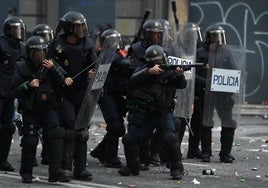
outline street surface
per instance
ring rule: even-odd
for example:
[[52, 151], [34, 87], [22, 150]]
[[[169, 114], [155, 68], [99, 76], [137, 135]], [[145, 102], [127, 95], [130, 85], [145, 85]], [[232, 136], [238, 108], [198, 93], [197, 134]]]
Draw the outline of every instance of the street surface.
[[[38, 163], [38, 167], [34, 167], [33, 174], [35, 178], [32, 184], [25, 184], [21, 183], [21, 179], [19, 174], [20, 160], [20, 138], [17, 133], [14, 136], [13, 142], [9, 158], [10, 163], [17, 169], [13, 173], [0, 171], [0, 188], [15, 187], [39, 187], [43, 188], [50, 187], [73, 187], [82, 188], [86, 187], [107, 188], [127, 187], [150, 188], [216, 188], [268, 188], [268, 121], [258, 116], [242, 116], [241, 122], [241, 126], [237, 128], [233, 146], [233, 154], [236, 159], [233, 164], [225, 164], [220, 162], [218, 156], [220, 148], [220, 129], [219, 124], [216, 124], [213, 130], [213, 156], [210, 163], [203, 163], [196, 159], [186, 159], [188, 143], [188, 130], [186, 131], [182, 145], [183, 162], [185, 169], [185, 175], [181, 181], [175, 181], [170, 179], [169, 170], [163, 166], [157, 167], [151, 166], [149, 171], [142, 171], [139, 176], [131, 176], [125, 177], [121, 176], [117, 173], [117, 169], [106, 168], [101, 165], [98, 160], [91, 157], [89, 153], [100, 141], [105, 133], [105, 125], [101, 113], [97, 110], [92, 120], [92, 124], [90, 128], [90, 138], [88, 142], [88, 164], [87, 169], [93, 173], [93, 181], [81, 181], [73, 180], [67, 183], [47, 183], [48, 171], [47, 166], [41, 165], [40, 159], [41, 144], [38, 145], [38, 151], [37, 155]], [[215, 175], [203, 175], [201, 171], [207, 169], [215, 169]], [[120, 139], [119, 156], [125, 165], [125, 160], [121, 141]]]

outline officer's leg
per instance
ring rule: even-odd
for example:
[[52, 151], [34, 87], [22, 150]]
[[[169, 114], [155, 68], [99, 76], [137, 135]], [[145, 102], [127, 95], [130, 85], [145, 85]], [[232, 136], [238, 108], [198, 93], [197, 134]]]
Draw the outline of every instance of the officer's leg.
[[179, 142], [181, 145], [181, 143], [183, 139], [186, 128], [186, 126], [185, 119], [174, 117], [174, 119], [175, 131], [179, 138]]
[[[180, 146], [184, 135], [185, 130], [185, 126], [187, 125], [183, 124], [182, 123], [181, 118], [177, 118], [173, 117], [175, 129], [175, 132], [178, 137]], [[161, 164], [166, 164], [166, 167], [169, 168], [170, 168], [170, 162], [167, 148], [165, 144], [163, 144], [162, 148], [161, 146], [160, 154]], [[161, 131], [162, 133], [162, 142], [163, 140], [163, 131]]]
[[201, 135], [201, 145], [202, 153], [201, 158], [202, 162], [210, 162], [210, 157], [212, 153], [212, 148], [211, 144], [212, 136], [212, 127], [207, 126], [203, 125], [202, 124]]
[[233, 128], [227, 128], [223, 127], [221, 133], [221, 150], [219, 154], [221, 162], [228, 163], [232, 163], [234, 159], [231, 154], [232, 147], [233, 143], [235, 129]]
[[49, 177], [48, 181], [50, 182], [54, 182], [58, 181], [65, 182], [70, 181], [70, 173], [71, 172], [62, 170], [62, 166], [63, 148], [63, 141], [65, 133], [63, 128], [62, 128], [58, 126], [57, 127], [51, 128], [48, 130], [49, 148]]
[[28, 113], [24, 113], [23, 116], [23, 125], [22, 132], [23, 136], [21, 140], [21, 148], [22, 146], [21, 155], [21, 161], [20, 174], [22, 178], [22, 182], [25, 183], [31, 183], [32, 181], [32, 169], [33, 169], [36, 152], [36, 148], [38, 143], [38, 137], [37, 133], [38, 127], [38, 122], [34, 119], [34, 115], [30, 112]]
[[182, 179], [184, 168], [182, 162], [182, 157], [180, 145], [178, 136], [175, 132], [175, 127], [173, 115], [170, 113], [168, 113], [157, 120], [157, 121], [159, 124], [164, 133], [164, 137], [163, 138], [165, 145], [166, 145], [170, 163], [170, 170], [172, 178], [172, 179], [177, 180]]
[[199, 114], [197, 110], [195, 110], [192, 117], [190, 126], [193, 133], [189, 132], [188, 147], [187, 159], [188, 158], [195, 158], [200, 159], [201, 157], [201, 152], [199, 148], [200, 140], [200, 129], [202, 122], [202, 118], [200, 112]]
[[89, 135], [88, 130], [80, 130], [77, 132], [77, 136], [75, 141], [74, 156], [74, 165], [73, 176], [75, 179], [86, 180], [91, 180], [92, 178], [92, 174], [86, 170], [87, 154], [87, 142], [89, 138]]
[[66, 170], [72, 171], [73, 163], [73, 155], [75, 140], [76, 136], [76, 132], [73, 130], [69, 129], [65, 128], [67, 129], [64, 129], [65, 133], [63, 146], [63, 150], [62, 167], [65, 171]]
[[43, 130], [42, 135], [43, 142], [42, 145], [41, 155], [42, 161], [41, 159], [41, 164], [46, 165], [50, 164], [49, 163], [48, 152], [48, 140], [46, 131]]
[[127, 165], [128, 166], [123, 167], [120, 169], [119, 169], [118, 173], [123, 176], [135, 175], [139, 175], [139, 168], [140, 164], [139, 157], [139, 151], [138, 140], [134, 137], [128, 133], [123, 136], [122, 141], [124, 145], [124, 149]]
[[220, 119], [221, 119], [222, 126], [221, 137], [221, 150], [219, 154], [220, 158], [221, 161], [227, 163], [232, 163], [234, 159], [234, 158], [231, 154], [232, 147], [234, 136], [235, 129], [237, 125], [236, 121], [232, 119], [232, 109], [234, 105], [234, 102], [229, 93], [224, 93], [219, 95], [216, 99], [216, 104], [215, 106]]
[[63, 141], [63, 151], [62, 168], [66, 170], [72, 171], [73, 165], [73, 153], [76, 136], [76, 133], [74, 129], [75, 118], [75, 114], [74, 105], [70, 100], [66, 98], [62, 98], [62, 99], [58, 101], [59, 116], [61, 127], [63, 127], [65, 132], [65, 135]]
[[31, 133], [26, 133], [26, 135], [22, 137], [21, 144], [22, 149], [21, 152], [21, 161], [20, 174], [22, 177], [22, 182], [25, 183], [31, 183], [32, 181], [32, 169], [33, 169], [36, 152], [36, 148], [38, 144], [38, 137], [36, 133], [30, 132]]
[[171, 165], [170, 169], [172, 178], [175, 180], [177, 180], [182, 179], [184, 168], [182, 162], [182, 156], [179, 142], [178, 138], [176, 134], [172, 132], [168, 132], [170, 133], [165, 133], [164, 137], [164, 141], [167, 147], [168, 152]]
[[105, 166], [107, 167], [118, 168], [122, 167], [122, 164], [118, 157], [118, 149], [119, 137], [122, 137], [125, 133], [124, 120], [122, 117], [121, 113], [120, 104], [121, 98], [117, 96], [109, 95], [111, 94], [104, 93], [101, 97], [99, 101], [99, 105], [100, 105], [103, 116], [107, 125], [106, 129], [107, 133], [105, 136], [105, 142], [104, 144], [105, 148], [105, 152], [104, 156], [106, 156]]
[[13, 166], [7, 161], [10, 149], [12, 139], [12, 135], [13, 135], [16, 129], [14, 124], [12, 123], [12, 119], [14, 112], [14, 104], [13, 100], [1, 100], [0, 103], [0, 125], [1, 128], [0, 133], [0, 170], [9, 171], [13, 171], [15, 170]]
[[162, 141], [163, 139], [163, 134], [161, 130], [160, 129], [156, 129], [152, 137], [151, 142], [151, 150], [150, 163], [156, 166], [159, 166], [160, 164], [160, 152], [163, 145]]
[[107, 131], [105, 142], [106, 142], [105, 147], [106, 145], [106, 151], [105, 156], [110, 156], [106, 158], [105, 166], [108, 167], [118, 168], [122, 167], [122, 164], [118, 157], [118, 151], [119, 137], [122, 137], [125, 133], [125, 129], [123, 121], [123, 119], [115, 118], [112, 122], [108, 124], [106, 129]]
[[140, 168], [142, 171], [146, 171], [149, 170], [150, 159], [151, 153], [150, 149], [151, 143], [151, 138], [153, 137], [148, 137], [150, 138], [146, 138], [140, 142], [139, 142], [138, 146], [139, 144], [139, 152], [140, 164]]
[[93, 158], [97, 158], [101, 163], [105, 163], [106, 159], [105, 152], [106, 146], [105, 148], [106, 144], [105, 146], [106, 142], [106, 134], [101, 141], [97, 146], [98, 147], [93, 148], [95, 149], [91, 151], [90, 154]]

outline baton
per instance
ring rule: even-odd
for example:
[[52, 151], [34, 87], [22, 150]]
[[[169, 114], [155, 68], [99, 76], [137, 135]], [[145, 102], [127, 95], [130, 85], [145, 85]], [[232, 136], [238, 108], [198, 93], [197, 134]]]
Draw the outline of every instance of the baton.
[[87, 70], [97, 63], [97, 61], [103, 58], [104, 57], [99, 57], [101, 58], [98, 58], [92, 63], [88, 66], [86, 67], [78, 73], [72, 77], [72, 81], [73, 80], [75, 79]]
[[189, 118], [189, 122], [188, 123], [186, 116], [185, 118], [186, 126], [187, 126], [192, 136], [194, 136], [194, 134], [189, 124], [190, 124], [191, 118]]
[[176, 14], [177, 9], [176, 6], [176, 2], [174, 1], [171, 2], [172, 8], [172, 9], [174, 16], [176, 27], [177, 32], [179, 29], [179, 21]]

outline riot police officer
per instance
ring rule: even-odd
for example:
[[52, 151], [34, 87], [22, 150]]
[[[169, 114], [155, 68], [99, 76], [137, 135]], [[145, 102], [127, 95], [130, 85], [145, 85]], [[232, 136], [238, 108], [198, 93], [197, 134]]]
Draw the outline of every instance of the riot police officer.
[[11, 93], [11, 81], [14, 75], [14, 71], [15, 61], [22, 57], [24, 53], [24, 47], [22, 42], [25, 37], [25, 25], [20, 18], [15, 16], [11, 16], [6, 19], [3, 24], [4, 35], [0, 39], [0, 73], [1, 77], [0, 82], [0, 170], [9, 171], [14, 171], [14, 167], [7, 161], [11, 144], [12, 136], [15, 131], [15, 126], [13, 125], [12, 120], [14, 113], [14, 98]]
[[47, 44], [49, 45], [52, 41], [54, 38], [54, 33], [53, 29], [49, 25], [42, 23], [38, 24], [33, 28], [33, 36], [39, 36], [43, 37]]
[[37, 131], [42, 128], [48, 133], [49, 154], [49, 182], [53, 182], [60, 181], [64, 182], [70, 180], [70, 172], [62, 170], [61, 166], [63, 147], [64, 129], [59, 126], [59, 119], [56, 110], [56, 102], [55, 98], [56, 94], [56, 88], [61, 87], [66, 82], [63, 74], [58, 67], [53, 61], [46, 59], [48, 47], [44, 39], [39, 36], [31, 36], [26, 42], [26, 59], [22, 61], [17, 62], [16, 66], [15, 75], [12, 82], [15, 96], [20, 100], [22, 111], [23, 126], [22, 131], [23, 136], [21, 140], [21, 145], [22, 149], [21, 154], [21, 162], [20, 173], [23, 183], [32, 183], [32, 173], [38, 139], [38, 135]]
[[[49, 46], [52, 41], [54, 38], [54, 34], [53, 30], [49, 25], [42, 23], [40, 23], [35, 26], [33, 30], [33, 36], [39, 36], [43, 37], [48, 46]], [[41, 164], [47, 165], [49, 164], [48, 153], [48, 147], [47, 134], [43, 129], [42, 132], [42, 139], [43, 139], [41, 155], [42, 161], [41, 159]]]
[[[219, 154], [221, 162], [229, 163], [233, 162], [234, 158], [231, 154], [232, 145], [234, 137], [234, 133], [236, 125], [236, 122], [230, 118], [232, 118], [228, 109], [224, 112], [229, 117], [223, 117], [222, 114], [218, 114], [222, 122], [221, 139], [221, 150]], [[200, 62], [204, 62], [208, 63], [208, 58], [209, 48], [211, 44], [215, 43], [219, 46], [226, 44], [225, 31], [223, 27], [218, 25], [211, 25], [207, 30], [205, 37], [205, 41], [202, 47], [198, 49], [197, 54], [197, 60]], [[195, 107], [196, 113], [198, 113], [196, 117], [202, 122], [203, 120], [203, 115], [205, 92], [206, 86], [207, 70], [203, 68], [204, 69], [197, 69], [197, 73], [198, 77], [196, 79], [196, 93], [199, 93], [198, 101], [196, 101], [197, 105]], [[204, 162], [210, 162], [210, 157], [212, 153], [211, 142], [212, 136], [212, 132], [211, 130], [213, 126], [212, 120], [210, 126], [206, 126], [202, 123], [201, 130], [201, 147], [202, 151], [201, 160]], [[229, 124], [228, 127], [225, 127], [224, 124], [225, 123], [224, 118], [226, 118]], [[211, 120], [213, 117], [213, 114], [209, 114]], [[217, 103], [215, 105], [216, 110], [218, 110]], [[221, 100], [225, 100], [223, 97]], [[228, 102], [226, 98], [226, 103]]]
[[164, 71], [158, 65], [162, 63], [166, 63], [166, 56], [162, 47], [158, 45], [152, 45], [146, 50], [145, 55], [146, 63], [143, 67], [138, 67], [132, 75], [130, 79], [130, 84], [133, 89], [133, 94], [131, 98], [128, 98], [129, 102], [129, 108], [130, 108], [128, 117], [129, 125], [127, 134], [123, 136], [122, 141], [124, 145], [124, 148], [127, 164], [128, 165], [122, 168], [117, 172], [123, 176], [134, 175], [139, 175], [139, 143], [143, 141], [146, 138], [151, 136], [156, 127], [162, 130], [164, 142], [167, 148], [171, 164], [171, 173], [172, 179], [177, 180], [182, 178], [183, 172], [183, 167], [179, 142], [177, 135], [175, 133], [175, 127], [172, 113], [173, 105], [173, 99], [175, 95], [176, 88], [185, 88], [186, 82], [183, 72], [179, 67], [175, 70]]
[[102, 93], [99, 100], [99, 104], [104, 118], [107, 125], [106, 130], [107, 132], [102, 141], [98, 145], [91, 153], [92, 156], [99, 159], [106, 167], [119, 168], [123, 166], [118, 156], [118, 147], [119, 137], [122, 137], [125, 133], [124, 119], [127, 111], [125, 98], [127, 90], [128, 81], [132, 71], [129, 70], [129, 60], [123, 56], [127, 53], [121, 53], [124, 48], [122, 42], [120, 33], [113, 29], [108, 29], [102, 33], [101, 38], [101, 46], [103, 46], [104, 41], [108, 38], [110, 41], [112, 37], [120, 41], [114, 57], [107, 77], [104, 85]]
[[[146, 63], [145, 56], [145, 52], [148, 47], [152, 45], [162, 45], [163, 37], [163, 27], [160, 21], [156, 19], [148, 19], [144, 24], [142, 30], [142, 34], [143, 36], [141, 40], [131, 45], [131, 57], [130, 55], [131, 61], [130, 68], [134, 71], [137, 67], [141, 67], [145, 65]], [[144, 140], [140, 146], [140, 157], [141, 163], [140, 163], [142, 171], [143, 170], [148, 170], [149, 168], [151, 154], [150, 147], [150, 138], [146, 138], [146, 140]], [[129, 96], [130, 98], [133, 92], [131, 86], [128, 89]]]
[[[61, 18], [56, 30], [56, 37], [53, 42], [51, 48], [51, 57], [56, 60], [67, 73], [66, 78], [71, 85], [70, 87], [66, 87], [62, 90], [62, 94], [59, 98], [58, 102], [60, 111], [61, 124], [65, 130], [63, 163], [62, 167], [69, 170], [73, 170], [73, 176], [75, 179], [88, 180], [92, 180], [92, 174], [86, 170], [87, 154], [87, 142], [89, 138], [88, 125], [82, 125], [83, 128], [79, 129], [75, 129], [74, 125], [88, 84], [89, 75], [87, 70], [94, 63], [97, 58], [93, 41], [88, 36], [88, 26], [85, 17], [79, 12], [73, 11], [69, 11]], [[78, 74], [80, 74], [75, 79], [71, 79]]]

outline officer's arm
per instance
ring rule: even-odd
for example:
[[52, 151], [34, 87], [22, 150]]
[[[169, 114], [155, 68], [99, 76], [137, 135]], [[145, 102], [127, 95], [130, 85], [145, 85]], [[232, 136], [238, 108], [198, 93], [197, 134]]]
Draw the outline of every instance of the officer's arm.
[[53, 68], [49, 69], [48, 70], [49, 75], [53, 82], [53, 85], [57, 85], [60, 86], [64, 85], [64, 81], [65, 79], [64, 72], [66, 76], [66, 74], [67, 74], [65, 70], [59, 65], [57, 63], [53, 62], [54, 64]]
[[20, 76], [19, 70], [17, 66], [15, 66], [15, 71], [14, 76], [11, 83], [12, 87], [12, 93], [15, 98], [19, 98], [23, 96], [28, 94], [28, 93], [32, 91], [32, 87], [30, 85], [30, 81], [25, 81], [21, 75]]
[[171, 76], [169, 79], [170, 83], [176, 87], [176, 89], [184, 89], [186, 86], [187, 82], [184, 74], [180, 75], [176, 72], [178, 71], [173, 71], [173, 75], [172, 73]]
[[147, 78], [149, 74], [148, 72], [149, 68], [146, 66], [142, 66], [144, 67], [138, 68], [136, 69], [130, 78], [130, 83], [134, 84], [138, 84], [142, 82]]

